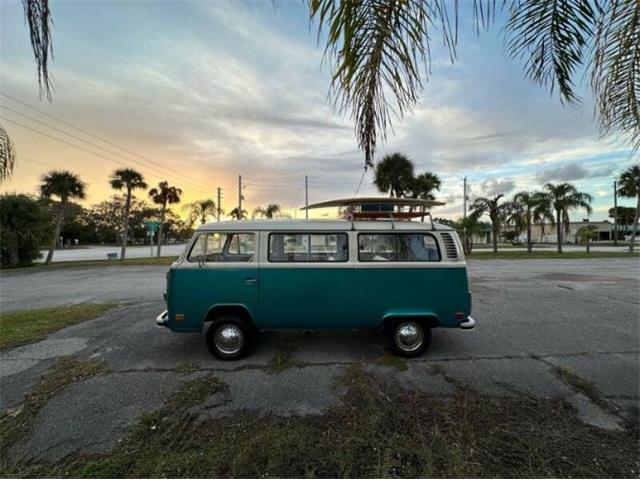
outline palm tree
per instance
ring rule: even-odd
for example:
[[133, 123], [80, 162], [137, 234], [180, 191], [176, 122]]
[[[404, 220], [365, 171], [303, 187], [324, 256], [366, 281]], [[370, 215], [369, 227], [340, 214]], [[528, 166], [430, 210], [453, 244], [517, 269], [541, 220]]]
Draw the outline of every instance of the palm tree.
[[548, 222], [552, 227], [555, 226], [555, 220], [551, 202], [551, 198], [549, 194], [545, 192], [537, 192], [537, 202], [532, 211], [532, 222], [540, 226], [541, 235], [540, 242], [544, 241], [545, 235], [545, 227]]
[[247, 219], [248, 213], [245, 209], [239, 210], [237, 206], [229, 214], [232, 219], [240, 220]]
[[265, 208], [261, 207], [256, 207], [253, 212], [253, 217], [259, 216], [271, 219], [275, 217], [280, 215], [281, 209], [280, 205], [276, 203], [272, 203], [267, 205]]
[[12, 173], [15, 161], [16, 152], [12, 142], [7, 132], [1, 124], [0, 127], [0, 182], [10, 177]]
[[481, 212], [472, 212], [472, 213], [458, 220], [455, 225], [458, 230], [462, 233], [464, 254], [468, 255], [471, 254], [473, 245], [473, 235], [480, 232], [482, 229], [482, 222], [479, 222], [479, 219], [482, 214]]
[[128, 233], [130, 226], [130, 212], [132, 197], [132, 191], [137, 188], [146, 189], [147, 185], [144, 181], [143, 175], [135, 170], [130, 168], [117, 169], [111, 176], [110, 184], [113, 189], [121, 190], [124, 188], [126, 191], [125, 208], [123, 222], [123, 228], [121, 252], [120, 259], [124, 260], [126, 256], [126, 249], [128, 238]]
[[189, 214], [189, 222], [191, 226], [199, 219], [201, 224], [205, 224], [208, 216], [214, 216], [217, 214], [217, 210], [215, 201], [209, 199], [205, 199], [190, 203], [184, 206], [182, 210], [188, 210]]
[[435, 200], [434, 191], [439, 191], [442, 183], [439, 177], [433, 173], [428, 171], [423, 173], [422, 173], [413, 179], [410, 189], [411, 193], [410, 194], [411, 198]]
[[472, 215], [478, 215], [478, 219], [482, 214], [488, 214], [491, 222], [492, 234], [493, 252], [498, 253], [498, 239], [500, 232], [500, 227], [503, 222], [505, 213], [505, 205], [499, 203], [504, 194], [500, 194], [491, 198], [485, 197], [480, 197], [476, 198], [471, 206]]
[[631, 242], [629, 248], [629, 252], [633, 253], [634, 249], [635, 240], [637, 233], [640, 214], [640, 165], [637, 164], [630, 167], [621, 174], [618, 181], [618, 193], [622, 196], [630, 198], [636, 198], [637, 203], [633, 229], [631, 235]]
[[157, 257], [160, 257], [163, 238], [163, 232], [164, 224], [166, 219], [167, 205], [172, 204], [179, 203], [182, 192], [180, 188], [174, 186], [170, 186], [167, 181], [161, 181], [156, 188], [152, 188], [149, 192], [149, 195], [154, 203], [159, 204], [161, 209], [160, 216], [160, 222], [158, 234]]
[[376, 165], [374, 183], [381, 193], [389, 192], [389, 197], [402, 197], [410, 190], [413, 185], [414, 179], [414, 166], [411, 160], [405, 155], [397, 153], [386, 156]]
[[544, 214], [549, 213], [548, 202], [548, 197], [542, 192], [532, 192], [522, 191], [515, 194], [513, 198], [513, 203], [520, 206], [517, 210], [519, 217], [516, 222], [527, 232], [527, 251], [532, 252], [532, 225], [536, 219], [544, 216], [543, 221], [549, 217]]
[[414, 178], [411, 187], [411, 198], [434, 200], [435, 198], [434, 191], [439, 191], [442, 183], [440, 179], [436, 174], [427, 171], [418, 175], [418, 176]]
[[79, 178], [76, 174], [68, 171], [58, 170], [60, 171], [51, 171], [42, 177], [42, 182], [39, 188], [42, 197], [50, 201], [52, 197], [58, 197], [59, 203], [55, 209], [57, 210], [54, 230], [50, 248], [45, 261], [47, 265], [51, 263], [53, 256], [64, 222], [70, 200], [75, 199], [81, 200], [85, 198], [86, 185]]
[[583, 206], [590, 215], [592, 210], [590, 204], [592, 200], [591, 195], [578, 191], [575, 186], [569, 183], [564, 183], [556, 184], [548, 183], [544, 186], [549, 195], [549, 201], [556, 216], [557, 248], [558, 253], [562, 253], [563, 230], [569, 229], [569, 211]]

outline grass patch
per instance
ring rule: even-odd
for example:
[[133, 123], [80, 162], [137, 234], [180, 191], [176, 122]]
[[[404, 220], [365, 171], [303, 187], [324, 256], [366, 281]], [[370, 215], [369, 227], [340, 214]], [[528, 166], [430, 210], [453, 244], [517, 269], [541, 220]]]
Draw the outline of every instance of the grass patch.
[[480, 251], [476, 251], [468, 255], [466, 259], [477, 260], [516, 259], [581, 259], [604, 258], [636, 258], [640, 257], [640, 253], [616, 252], [593, 251], [588, 254], [583, 251], [571, 251], [560, 254], [555, 251], [534, 251], [530, 253], [525, 251], [500, 251], [497, 253]]
[[[95, 375], [107, 372], [104, 362], [93, 360], [84, 360], [71, 356], [65, 356], [58, 359], [51, 373], [44, 375], [31, 393], [27, 395], [21, 405], [12, 410], [4, 412], [0, 415], [0, 451], [5, 452], [29, 434], [38, 413], [51, 397], [72, 383], [79, 382]], [[0, 468], [7, 473], [6, 455], [0, 455]]]
[[0, 313], [0, 349], [4, 349], [35, 342], [44, 339], [47, 335], [63, 328], [98, 316], [113, 308], [115, 304], [82, 304], [78, 305], [38, 309], [6, 313]]
[[408, 370], [408, 364], [406, 359], [392, 354], [386, 353], [374, 362], [383, 366], [395, 368], [401, 371], [405, 371]]
[[597, 405], [604, 410], [611, 411], [611, 406], [606, 399], [593, 383], [581, 377], [567, 367], [563, 366], [555, 366], [551, 369], [553, 374], [573, 390], [586, 396], [593, 403]]
[[295, 352], [297, 348], [295, 341], [285, 341], [280, 344], [274, 355], [270, 359], [265, 368], [268, 373], [278, 374], [285, 370], [295, 367], [299, 364], [295, 357]]
[[225, 383], [213, 376], [202, 376], [186, 382], [175, 392], [169, 397], [165, 403], [164, 410], [169, 415], [178, 412], [186, 410], [201, 403], [213, 394], [228, 391], [228, 387]]
[[[637, 454], [639, 443], [637, 425], [624, 432], [603, 431], [579, 422], [571, 406], [560, 400], [482, 396], [459, 388], [452, 397], [436, 397], [415, 391], [404, 391], [397, 384], [384, 382], [354, 365], [340, 381], [347, 389], [343, 402], [322, 415], [298, 417], [259, 416], [248, 412], [228, 417], [200, 420], [169, 400], [165, 408], [146, 416], [115, 450], [106, 455], [86, 457], [72, 456], [54, 464], [15, 464], [10, 474], [32, 477], [203, 477], [252, 478], [273, 477], [292, 478], [485, 477], [637, 477], [640, 472]], [[213, 391], [221, 386], [213, 381]], [[191, 386], [197, 391], [206, 386]]]
[[160, 257], [132, 258], [122, 260], [117, 259], [113, 260], [96, 260], [54, 262], [48, 265], [36, 264], [30, 267], [18, 267], [14, 268], [2, 267], [0, 270], [8, 272], [44, 270], [49, 270], [65, 268], [100, 267], [106, 266], [113, 267], [131, 266], [154, 265], [171, 265], [177, 258], [177, 256], [164, 256]]

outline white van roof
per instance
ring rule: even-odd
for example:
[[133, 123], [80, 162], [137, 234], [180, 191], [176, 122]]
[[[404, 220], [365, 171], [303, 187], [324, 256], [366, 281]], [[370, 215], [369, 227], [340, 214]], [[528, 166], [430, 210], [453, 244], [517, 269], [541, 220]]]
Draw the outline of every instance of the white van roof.
[[432, 224], [429, 220], [424, 222], [379, 220], [373, 221], [327, 220], [304, 220], [282, 219], [260, 219], [253, 220], [209, 222], [198, 227], [197, 230], [202, 231], [285, 231], [340, 231], [357, 230], [392, 231], [428, 231], [434, 229], [438, 231], [453, 231], [451, 227], [437, 223]]

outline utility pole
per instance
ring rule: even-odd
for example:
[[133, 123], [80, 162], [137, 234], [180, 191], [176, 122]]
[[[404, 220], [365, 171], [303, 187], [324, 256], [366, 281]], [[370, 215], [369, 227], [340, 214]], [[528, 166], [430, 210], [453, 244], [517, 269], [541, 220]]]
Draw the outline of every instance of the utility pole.
[[238, 220], [241, 220], [242, 214], [242, 177], [243, 176], [239, 175], [238, 180]]
[[614, 245], [617, 246], [618, 244], [618, 226], [617, 217], [618, 219], [617, 210], [617, 182], [615, 179], [613, 183], [614, 191], [614, 213], [613, 217], [614, 223], [614, 228], [613, 232], [614, 238]]
[[220, 220], [222, 207], [221, 204], [221, 199], [222, 197], [221, 192], [221, 188], [219, 187], [217, 187], [217, 221], [219, 222]]
[[467, 192], [467, 177], [465, 176], [463, 180], [463, 218], [467, 219], [466, 218], [467, 214], [467, 201], [468, 197]]
[[305, 220], [308, 220], [308, 177], [309, 176], [305, 175]]

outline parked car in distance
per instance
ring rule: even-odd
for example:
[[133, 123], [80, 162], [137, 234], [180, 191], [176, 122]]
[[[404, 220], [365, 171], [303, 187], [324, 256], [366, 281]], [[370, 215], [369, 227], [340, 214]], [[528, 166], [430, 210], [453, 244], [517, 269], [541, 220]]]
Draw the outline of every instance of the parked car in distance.
[[156, 318], [157, 324], [176, 332], [206, 332], [206, 343], [212, 354], [221, 359], [235, 359], [245, 355], [261, 330], [284, 329], [345, 329], [376, 328], [382, 331], [391, 350], [401, 356], [417, 356], [424, 352], [431, 340], [431, 330], [435, 328], [474, 329], [475, 322], [471, 315], [471, 299], [463, 250], [456, 231], [445, 225], [410, 221], [288, 220], [253, 220], [209, 223], [199, 227], [184, 251], [167, 272], [166, 310]]

